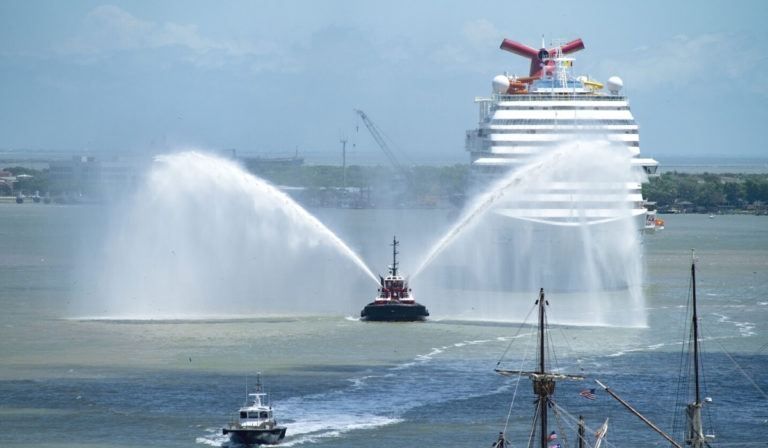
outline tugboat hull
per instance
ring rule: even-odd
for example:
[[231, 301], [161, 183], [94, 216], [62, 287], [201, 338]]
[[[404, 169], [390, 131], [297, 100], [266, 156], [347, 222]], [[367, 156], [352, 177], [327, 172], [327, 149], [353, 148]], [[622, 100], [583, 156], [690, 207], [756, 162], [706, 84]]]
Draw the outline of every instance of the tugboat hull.
[[239, 445], [271, 445], [279, 443], [285, 436], [287, 427], [276, 427], [271, 429], [223, 428], [222, 433], [230, 436], [230, 441]]
[[400, 303], [396, 303], [376, 304], [375, 302], [367, 305], [361, 312], [361, 319], [367, 321], [421, 321], [425, 320], [429, 313], [425, 306], [417, 303], [408, 304]]

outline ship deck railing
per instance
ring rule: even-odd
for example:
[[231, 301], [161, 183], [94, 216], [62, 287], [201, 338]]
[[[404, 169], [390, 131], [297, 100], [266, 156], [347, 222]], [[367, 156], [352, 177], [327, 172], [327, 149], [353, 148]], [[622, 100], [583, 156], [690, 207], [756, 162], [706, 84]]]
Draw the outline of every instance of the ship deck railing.
[[544, 93], [534, 94], [494, 94], [492, 97], [483, 99], [495, 101], [561, 101], [568, 98], [577, 97], [580, 99], [591, 99], [603, 101], [626, 101], [626, 97], [622, 95], [591, 93], [568, 93], [548, 94]]

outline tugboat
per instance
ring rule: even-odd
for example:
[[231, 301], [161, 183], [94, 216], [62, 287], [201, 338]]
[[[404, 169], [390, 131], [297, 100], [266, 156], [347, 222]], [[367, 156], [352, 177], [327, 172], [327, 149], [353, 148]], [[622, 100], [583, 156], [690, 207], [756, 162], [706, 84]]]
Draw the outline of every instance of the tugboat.
[[285, 437], [287, 428], [279, 425], [274, 417], [272, 408], [268, 401], [268, 397], [262, 388], [260, 375], [258, 375], [255, 393], [247, 393], [246, 404], [240, 408], [237, 418], [222, 429], [222, 435], [230, 435], [230, 440], [233, 444], [250, 446], [259, 445], [273, 445], [278, 443]]
[[375, 300], [365, 306], [360, 315], [362, 320], [371, 321], [423, 321], [429, 314], [426, 307], [416, 302], [412, 295], [406, 279], [398, 274], [397, 249], [399, 242], [393, 236], [393, 263], [389, 267], [389, 275], [385, 278], [380, 277], [380, 285], [379, 292]]

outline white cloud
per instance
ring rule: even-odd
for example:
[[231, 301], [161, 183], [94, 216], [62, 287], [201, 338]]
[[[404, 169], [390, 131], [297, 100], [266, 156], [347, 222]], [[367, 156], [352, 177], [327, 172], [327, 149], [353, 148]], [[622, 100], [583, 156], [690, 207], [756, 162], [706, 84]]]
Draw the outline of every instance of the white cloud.
[[503, 34], [499, 31], [493, 23], [486, 19], [476, 19], [463, 24], [460, 31], [455, 39], [443, 43], [431, 51], [431, 59], [444, 67], [462, 71], [468, 71], [487, 74], [498, 70], [495, 59], [498, 47], [503, 38]]
[[750, 76], [746, 87], [753, 91], [763, 93], [768, 92], [767, 77], [761, 74], [767, 72], [766, 60], [754, 58], [754, 51], [748, 50], [747, 39], [733, 34], [714, 33], [695, 36], [678, 35], [654, 47], [646, 46], [637, 48], [614, 60], [606, 60], [601, 63], [601, 72], [606, 75], [618, 74], [631, 82], [634, 88], [648, 90], [668, 86], [697, 86], [704, 91], [713, 84], [723, 85]]
[[503, 38], [501, 32], [497, 29], [493, 23], [485, 19], [478, 19], [466, 23], [463, 28], [463, 34], [468, 41], [474, 46], [484, 48], [488, 46], [498, 46]]
[[169, 48], [181, 49], [187, 52], [183, 58], [188, 61], [203, 66], [220, 66], [234, 59], [270, 58], [270, 62], [264, 61], [248, 64], [252, 67], [277, 67], [282, 56], [278, 46], [268, 41], [259, 42], [208, 38], [202, 34], [196, 25], [171, 22], [159, 23], [141, 19], [114, 5], [101, 5], [92, 10], [85, 19], [81, 32], [66, 41], [55, 49], [60, 54], [93, 57], [119, 51], [134, 51]]

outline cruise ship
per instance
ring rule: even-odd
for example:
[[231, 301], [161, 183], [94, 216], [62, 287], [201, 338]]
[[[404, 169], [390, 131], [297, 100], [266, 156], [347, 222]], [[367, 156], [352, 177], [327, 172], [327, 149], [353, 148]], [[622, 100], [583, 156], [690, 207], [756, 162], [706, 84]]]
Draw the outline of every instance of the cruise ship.
[[[641, 158], [638, 126], [632, 114], [628, 99], [622, 94], [623, 80], [613, 75], [604, 84], [587, 76], [575, 76], [572, 54], [585, 48], [581, 38], [568, 42], [538, 49], [504, 38], [500, 48], [531, 60], [528, 76], [500, 75], [493, 78], [493, 95], [475, 99], [479, 106], [479, 127], [466, 133], [466, 149], [470, 154], [472, 183], [480, 189], [514, 169], [525, 166], [554, 149], [578, 142], [585, 146], [598, 141], [617, 151], [626, 151], [634, 175], [621, 182], [601, 182], [585, 174], [551, 182], [498, 212], [503, 215], [519, 219], [556, 225], [596, 224], [625, 217], [627, 210], [637, 219], [639, 228], [651, 229], [655, 227], [655, 211], [644, 201], [641, 191], [642, 181], [656, 174], [658, 162], [651, 158]], [[574, 212], [574, 201], [580, 201], [578, 214]]]

